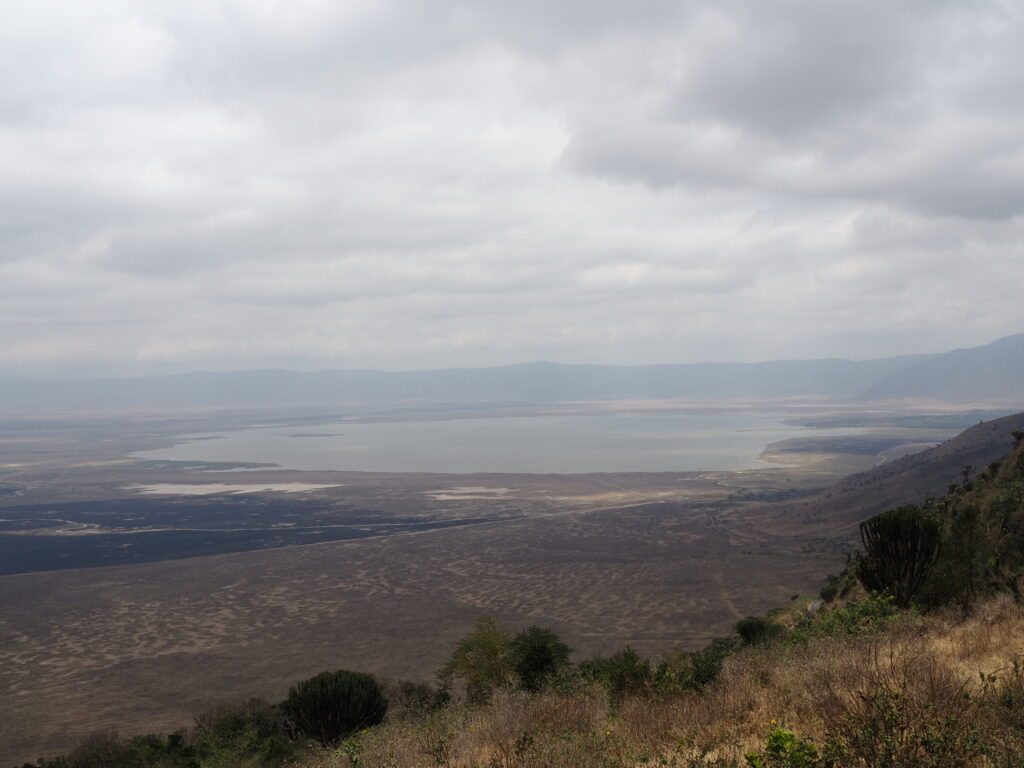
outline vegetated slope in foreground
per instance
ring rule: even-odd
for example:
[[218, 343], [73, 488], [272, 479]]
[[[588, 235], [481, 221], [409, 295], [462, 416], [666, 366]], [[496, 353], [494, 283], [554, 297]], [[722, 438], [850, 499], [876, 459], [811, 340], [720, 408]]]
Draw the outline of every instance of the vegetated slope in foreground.
[[[878, 633], [856, 624], [793, 646], [783, 641], [752, 647], [726, 659], [718, 679], [702, 693], [638, 690], [611, 704], [607, 689], [597, 685], [564, 694], [552, 689], [538, 695], [500, 691], [482, 708], [458, 705], [427, 716], [396, 718], [353, 739], [347, 751], [316, 751], [299, 764], [308, 768], [409, 768], [432, 765], [514, 768], [636, 768], [657, 765], [679, 768], [736, 768], [760, 765], [776, 768], [824, 768], [823, 753], [842, 750], [844, 758], [831, 765], [846, 768], [897, 765], [909, 768], [1018, 766], [1024, 758], [1024, 725], [1017, 703], [1024, 694], [1024, 674], [1014, 665], [1024, 655], [1024, 607], [1004, 596], [979, 605], [967, 619], [952, 613], [921, 618], [906, 614]], [[768, 752], [774, 743], [777, 761], [749, 764], [744, 755]], [[887, 749], [894, 755], [916, 755], [916, 759], [885, 762]]]
[[691, 768], [1018, 768], [1024, 759], [1024, 718], [1018, 705], [1024, 695], [1024, 673], [1018, 665], [1024, 651], [1024, 608], [1005, 595], [979, 603], [969, 615], [951, 612], [928, 615], [895, 614], [878, 600], [860, 600], [817, 618], [795, 617], [797, 626], [816, 632], [808, 640], [794, 640], [794, 634], [750, 645], [725, 658], [713, 681], [699, 692], [661, 686], [649, 667], [634, 664], [616, 687], [605, 681], [567, 678], [536, 693], [498, 687], [485, 704], [447, 704], [422, 686], [389, 685], [390, 705], [385, 722], [326, 747], [304, 740], [289, 742], [278, 711], [266, 702], [252, 701], [197, 716], [197, 729], [168, 738], [157, 735], [131, 739], [104, 734], [82, 741], [66, 760], [44, 761], [40, 768], [86, 768], [121, 765], [142, 768], [197, 768], [201, 766], [328, 768], [643, 768], [649, 766]]
[[801, 501], [742, 511], [757, 526], [809, 534], [853, 536], [858, 522], [888, 509], [905, 504], [919, 504], [931, 497], [942, 496], [950, 484], [963, 480], [963, 475], [973, 476], [995, 461], [1001, 460], [1014, 445], [1013, 431], [1024, 430], [1024, 412], [975, 425], [940, 445], [847, 477], [809, 501]]
[[859, 398], [865, 400], [878, 400], [920, 398], [951, 402], [986, 401], [995, 402], [1011, 400], [1018, 406], [1024, 393], [1024, 333], [999, 339], [985, 346], [956, 350], [914, 363], [893, 373], [867, 389]]

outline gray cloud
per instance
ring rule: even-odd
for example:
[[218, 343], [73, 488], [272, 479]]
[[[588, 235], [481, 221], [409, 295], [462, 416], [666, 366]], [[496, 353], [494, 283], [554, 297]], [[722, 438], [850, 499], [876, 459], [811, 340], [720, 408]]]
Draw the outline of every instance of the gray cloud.
[[538, 358], [624, 362], [889, 354], [978, 343], [1024, 328], [1024, 309], [1011, 287], [1024, 281], [1019, 251], [1024, 203], [1021, 14], [1012, 4], [779, 2], [595, 3], [401, 2], [116, 2], [34, 3], [0, 30], [0, 353], [10, 372], [132, 371], [269, 365], [409, 367], [490, 364]]
[[898, 117], [900, 104], [923, 85], [929, 56], [928, 43], [935, 43], [936, 3], [891, 4], [873, 0], [853, 5], [836, 2], [813, 3], [784, 0], [780, 2], [712, 5], [707, 9], [705, 20], [688, 35], [682, 50], [683, 63], [672, 111], [681, 118], [706, 118], [742, 126], [754, 133], [803, 139], [832, 129], [838, 120], [857, 119], [867, 111], [890, 119]]
[[1007, 219], [1024, 211], [1024, 178], [1019, 169], [1024, 120], [1020, 90], [1024, 60], [1019, 43], [1024, 27], [1018, 9], [997, 2], [892, 4], [879, 2], [857, 4], [776, 2], [712, 5], [662, 54], [672, 63], [648, 89], [629, 106], [581, 121], [567, 156], [572, 167], [581, 172], [652, 184], [756, 190], [767, 196], [828, 197], [863, 202], [883, 201], [931, 215]]

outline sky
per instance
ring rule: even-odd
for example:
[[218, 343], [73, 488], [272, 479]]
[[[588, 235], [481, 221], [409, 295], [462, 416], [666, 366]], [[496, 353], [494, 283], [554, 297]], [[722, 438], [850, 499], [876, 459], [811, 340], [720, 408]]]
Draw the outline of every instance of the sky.
[[1010, 0], [843, 0], [602, 1], [392, 0], [3, 0], [0, 59], [0, 374], [57, 377], [274, 367], [403, 369], [494, 365], [537, 360], [626, 364], [830, 357], [861, 359], [979, 345], [1024, 328], [1024, 5]]

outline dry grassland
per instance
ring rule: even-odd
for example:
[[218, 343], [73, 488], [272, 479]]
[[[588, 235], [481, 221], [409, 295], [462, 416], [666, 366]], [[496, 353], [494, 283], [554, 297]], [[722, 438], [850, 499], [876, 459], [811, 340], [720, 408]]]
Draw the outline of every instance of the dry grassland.
[[[775, 646], [748, 650], [729, 658], [719, 680], [703, 695], [628, 698], [612, 713], [604, 690], [596, 687], [566, 695], [501, 693], [485, 708], [452, 707], [425, 719], [394, 720], [369, 732], [362, 740], [361, 765], [365, 768], [414, 768], [442, 765], [452, 768], [577, 768], [654, 765], [720, 768], [745, 765], [743, 754], [761, 747], [773, 726], [789, 729], [822, 749], [828, 736], [854, 739], [871, 729], [875, 714], [903, 720], [908, 732], [929, 733], [951, 742], [947, 752], [925, 759], [913, 751], [913, 737], [907, 735], [902, 765], [983, 767], [1020, 765], [1024, 755], [1024, 715], [1005, 704], [1008, 696], [1024, 694], [1024, 678], [1015, 666], [1024, 660], [1024, 608], [1004, 596], [985, 604], [967, 619], [952, 613], [924, 618], [904, 617], [886, 633], [871, 637], [826, 637], [798, 647]], [[324, 753], [309, 757], [305, 768], [351, 768], [345, 753]], [[872, 766], [882, 764], [862, 754], [847, 757], [846, 766]], [[866, 703], [881, 692], [887, 692], [876, 710]], [[986, 755], [972, 744], [984, 743]]]

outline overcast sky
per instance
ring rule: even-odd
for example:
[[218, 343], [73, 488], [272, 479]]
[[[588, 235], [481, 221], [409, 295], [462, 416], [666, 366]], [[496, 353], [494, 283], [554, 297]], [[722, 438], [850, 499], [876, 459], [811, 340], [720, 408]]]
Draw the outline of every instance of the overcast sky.
[[533, 360], [621, 363], [879, 356], [981, 344], [1024, 329], [1024, 6], [1015, 1], [767, 0], [694, 2], [555, 0], [323, 0], [5, 0], [0, 43], [0, 375], [88, 375], [275, 366], [412, 368], [486, 365]]

